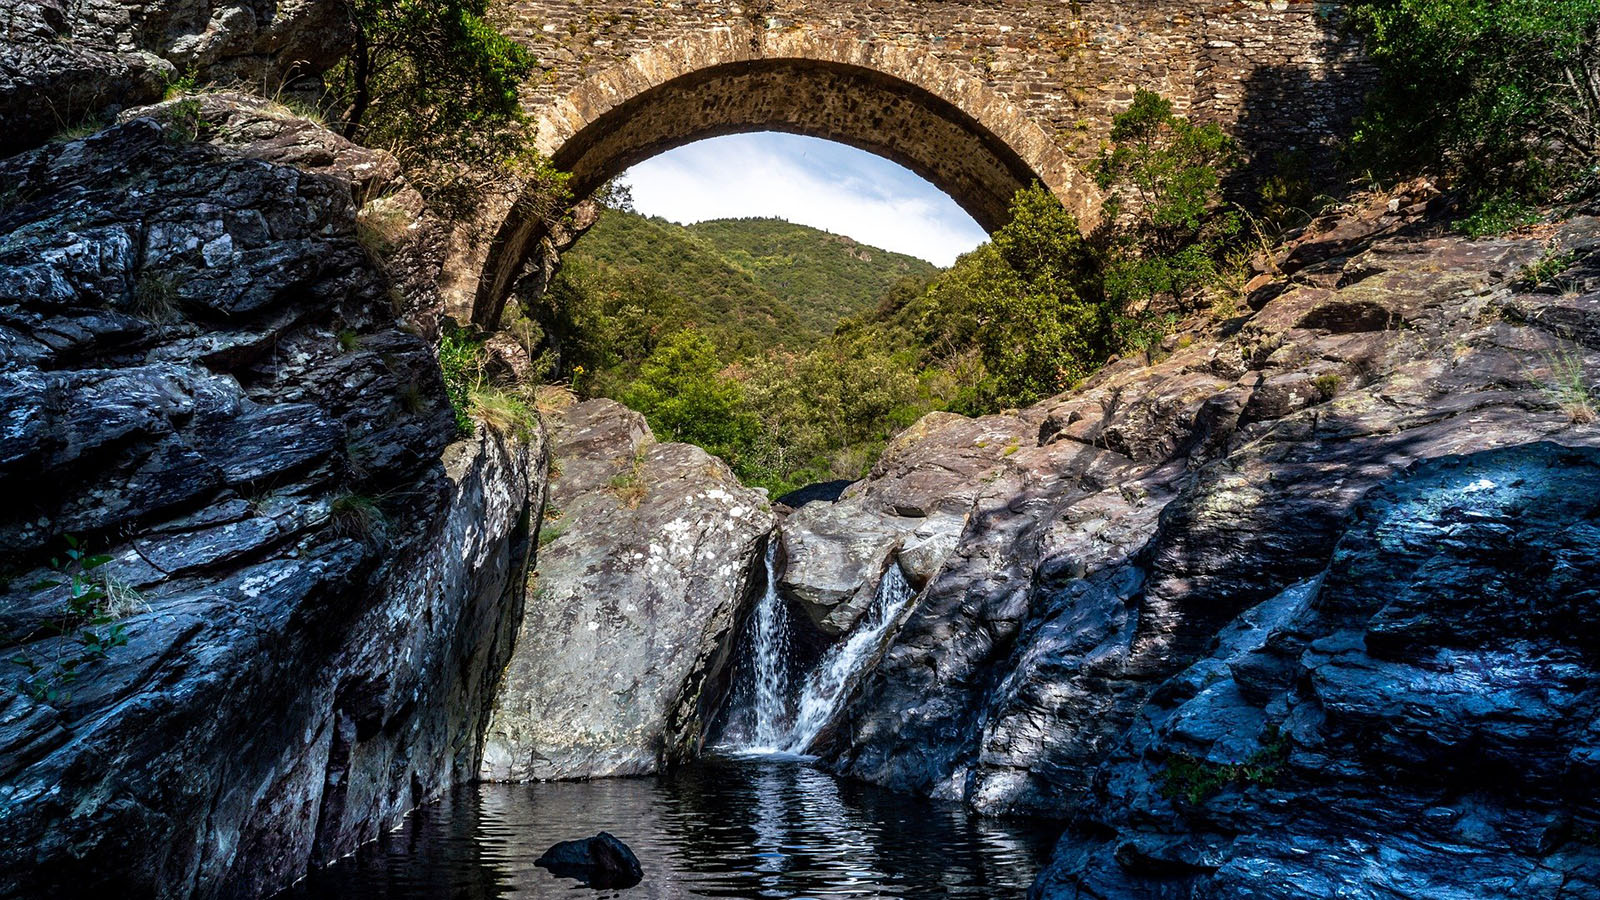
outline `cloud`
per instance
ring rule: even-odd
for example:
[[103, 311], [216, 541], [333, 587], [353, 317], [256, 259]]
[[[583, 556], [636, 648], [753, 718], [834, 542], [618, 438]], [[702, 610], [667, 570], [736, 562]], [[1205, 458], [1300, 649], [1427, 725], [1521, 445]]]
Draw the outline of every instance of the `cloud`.
[[776, 217], [851, 237], [868, 245], [917, 256], [944, 267], [988, 238], [987, 233], [945, 194], [909, 170], [875, 155], [825, 140], [775, 133], [757, 133], [708, 139], [667, 152], [636, 165], [625, 174], [639, 212], [686, 224], [718, 218]]

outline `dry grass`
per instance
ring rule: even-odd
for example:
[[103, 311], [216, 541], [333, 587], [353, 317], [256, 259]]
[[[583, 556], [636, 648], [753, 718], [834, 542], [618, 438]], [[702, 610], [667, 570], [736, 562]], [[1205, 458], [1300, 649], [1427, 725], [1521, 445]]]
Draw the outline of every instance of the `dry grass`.
[[1600, 405], [1600, 394], [1587, 378], [1582, 355], [1574, 351], [1552, 352], [1547, 359], [1551, 375], [1545, 382], [1545, 390], [1575, 424], [1591, 424], [1600, 419], [1597, 409]]

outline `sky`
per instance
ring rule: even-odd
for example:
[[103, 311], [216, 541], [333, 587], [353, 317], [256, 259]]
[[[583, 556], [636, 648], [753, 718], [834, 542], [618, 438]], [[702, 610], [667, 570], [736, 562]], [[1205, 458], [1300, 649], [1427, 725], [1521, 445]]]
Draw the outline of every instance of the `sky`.
[[669, 151], [631, 167], [622, 178], [631, 188], [637, 212], [684, 224], [719, 218], [774, 217], [844, 235], [871, 246], [913, 255], [944, 267], [989, 238], [982, 228], [943, 192], [909, 170], [884, 158], [830, 141], [778, 133], [766, 132], [711, 138]]

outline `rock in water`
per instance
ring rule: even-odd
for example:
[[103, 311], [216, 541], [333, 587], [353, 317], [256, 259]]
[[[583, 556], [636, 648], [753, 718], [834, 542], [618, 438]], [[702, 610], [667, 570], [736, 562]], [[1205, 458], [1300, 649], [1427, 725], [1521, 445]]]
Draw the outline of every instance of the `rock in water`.
[[643, 878], [643, 869], [637, 858], [625, 844], [611, 834], [602, 831], [594, 837], [583, 840], [561, 842], [553, 846], [534, 863], [560, 877], [576, 879], [593, 888], [627, 888], [639, 884]]
[[648, 774], [664, 760], [693, 754], [700, 741], [701, 704], [729, 652], [738, 603], [761, 564], [761, 548], [774, 523], [763, 495], [740, 484], [725, 464], [695, 446], [656, 443], [642, 416], [608, 399], [576, 404], [557, 421], [553, 451], [558, 469], [543, 526], [539, 568], [487, 734], [480, 777], [498, 781], [547, 780]]

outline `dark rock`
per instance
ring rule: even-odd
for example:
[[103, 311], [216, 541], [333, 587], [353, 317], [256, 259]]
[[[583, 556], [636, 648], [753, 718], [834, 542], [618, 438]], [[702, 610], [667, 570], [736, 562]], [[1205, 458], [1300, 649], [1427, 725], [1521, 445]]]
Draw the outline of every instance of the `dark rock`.
[[643, 870], [637, 858], [625, 844], [607, 832], [601, 832], [594, 837], [583, 840], [561, 842], [553, 846], [535, 861], [536, 865], [547, 869], [559, 877], [575, 879], [595, 889], [626, 888], [635, 886], [643, 880]]
[[835, 502], [855, 482], [842, 480], [812, 484], [785, 494], [778, 498], [773, 502], [794, 509], [799, 509], [810, 503], [817, 502]]
[[[521, 606], [532, 510], [540, 507], [541, 444], [482, 435], [455, 443], [455, 425], [432, 349], [395, 310], [423, 310], [438, 297], [394, 279], [356, 240], [357, 202], [410, 196], [394, 162], [260, 101], [211, 94], [195, 101], [214, 128], [201, 135], [178, 129], [170, 103], [88, 137], [0, 161], [0, 383], [0, 531], [6, 577], [0, 580], [0, 803], [9, 839], [0, 844], [0, 896], [261, 897], [389, 830], [409, 811], [476, 773], [482, 729]], [[78, 667], [65, 695], [45, 701], [22, 689], [18, 655], [46, 661], [80, 652], [76, 636], [40, 627], [63, 608], [65, 588], [38, 589], [67, 534], [111, 560], [92, 574], [109, 592], [128, 643]]]

